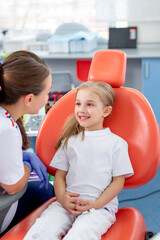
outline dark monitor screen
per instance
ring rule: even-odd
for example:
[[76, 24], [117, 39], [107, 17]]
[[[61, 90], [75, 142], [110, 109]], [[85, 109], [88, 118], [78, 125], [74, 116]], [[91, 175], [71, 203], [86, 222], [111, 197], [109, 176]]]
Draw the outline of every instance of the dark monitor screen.
[[136, 48], [137, 40], [137, 27], [129, 27], [125, 28], [109, 28], [109, 48]]

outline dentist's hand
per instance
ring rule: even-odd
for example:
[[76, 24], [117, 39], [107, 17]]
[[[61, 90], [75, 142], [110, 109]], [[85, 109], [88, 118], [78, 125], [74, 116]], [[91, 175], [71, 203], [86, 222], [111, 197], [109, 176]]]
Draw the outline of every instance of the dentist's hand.
[[28, 166], [31, 170], [32, 172], [34, 169], [41, 181], [40, 188], [42, 188], [45, 184], [46, 189], [48, 189], [49, 183], [49, 179], [47, 171], [47, 169], [43, 163], [41, 161], [37, 155], [33, 153], [25, 151], [23, 151], [23, 160], [24, 164]]

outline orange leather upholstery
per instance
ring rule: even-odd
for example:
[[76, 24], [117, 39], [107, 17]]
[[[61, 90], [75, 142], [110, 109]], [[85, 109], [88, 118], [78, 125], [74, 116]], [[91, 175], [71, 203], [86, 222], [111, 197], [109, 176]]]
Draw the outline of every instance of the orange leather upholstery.
[[[98, 51], [93, 58], [88, 76], [88, 80], [97, 81], [104, 81], [113, 86], [116, 94], [116, 99], [112, 114], [108, 120], [104, 122], [104, 127], [109, 126], [112, 131], [123, 138], [128, 142], [130, 158], [134, 169], [134, 175], [126, 179], [125, 184], [125, 188], [134, 188], [143, 185], [151, 180], [156, 173], [159, 165], [159, 144], [160, 142], [158, 125], [155, 117], [150, 105], [146, 99], [141, 93], [134, 89], [121, 87], [125, 81], [126, 63], [126, 56], [123, 51], [105, 50], [103, 51]], [[46, 116], [41, 126], [37, 137], [36, 148], [37, 153], [48, 168], [49, 173], [53, 174], [55, 173], [55, 169], [49, 166], [51, 160], [56, 150], [54, 147], [62, 129], [65, 120], [74, 110], [75, 95], [76, 91], [75, 88], [59, 100], [51, 109]], [[140, 212], [133, 208], [126, 207], [118, 210], [116, 223], [111, 227], [107, 233], [102, 236], [102, 240], [141, 240], [145, 239], [145, 233], [147, 229], [145, 222]], [[8, 232], [2, 239], [5, 240], [14, 239], [18, 240], [23, 239], [23, 237], [35, 220], [49, 203], [55, 199], [51, 199], [40, 207], [37, 211], [35, 211], [20, 223]]]
[[112, 87], [119, 87], [123, 85], [125, 81], [126, 69], [127, 58], [125, 53], [123, 51], [113, 50], [103, 50], [95, 53], [94, 58], [93, 58], [89, 72], [88, 80], [95, 81], [101, 81], [109, 83]]
[[131, 178], [126, 178], [125, 185], [126, 188], [135, 188], [143, 185], [150, 181], [156, 173], [159, 165], [159, 134], [158, 125], [150, 105], [141, 93], [134, 89], [128, 88], [115, 88], [116, 98], [115, 104], [113, 110], [112, 115], [108, 121], [109, 122], [105, 122], [105, 126], [109, 126], [112, 132], [113, 132], [125, 139], [128, 143], [129, 150], [129, 154], [134, 170], [134, 174]]
[[117, 219], [114, 225], [109, 229], [107, 233], [106, 233], [102, 236], [101, 240], [144, 240], [145, 238], [145, 234], [147, 230], [147, 228], [146, 226], [143, 218], [139, 211], [131, 207], [125, 207], [119, 209], [116, 215], [116, 219]]

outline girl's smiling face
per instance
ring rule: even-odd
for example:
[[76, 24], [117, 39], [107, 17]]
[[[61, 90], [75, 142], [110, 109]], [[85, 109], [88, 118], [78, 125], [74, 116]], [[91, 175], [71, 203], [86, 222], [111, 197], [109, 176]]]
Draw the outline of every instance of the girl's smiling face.
[[112, 107], [108, 106], [109, 107], [104, 106], [99, 96], [94, 88], [83, 88], [78, 91], [76, 98], [75, 110], [75, 114], [76, 118], [79, 123], [86, 131], [90, 131], [99, 130], [103, 129], [103, 122], [105, 117], [109, 115], [112, 109]]

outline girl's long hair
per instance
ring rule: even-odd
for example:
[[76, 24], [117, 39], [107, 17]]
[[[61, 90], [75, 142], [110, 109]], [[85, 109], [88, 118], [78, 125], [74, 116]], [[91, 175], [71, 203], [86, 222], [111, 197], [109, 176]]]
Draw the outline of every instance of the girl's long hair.
[[[115, 100], [115, 93], [112, 87], [108, 84], [104, 82], [93, 81], [89, 81], [79, 85], [78, 89], [77, 87], [76, 97], [77, 97], [77, 93], [82, 89], [87, 88], [92, 88], [94, 92], [98, 95], [101, 101], [104, 105], [105, 106], [111, 106], [113, 107]], [[84, 138], [84, 128], [80, 126], [80, 125], [77, 120], [74, 113], [67, 118], [67, 119], [64, 125], [61, 136], [60, 137], [57, 142], [56, 146], [57, 150], [62, 144], [63, 142], [63, 147], [67, 147], [68, 140], [71, 136], [78, 135], [81, 131], [82, 133], [82, 141]]]
[[64, 140], [64, 146], [67, 146], [68, 140], [71, 136], [78, 135], [79, 133], [84, 131], [84, 128], [80, 126], [80, 125], [77, 120], [74, 113], [70, 115], [67, 119], [64, 125], [61, 136], [58, 140], [56, 146], [57, 150], [61, 145]]

